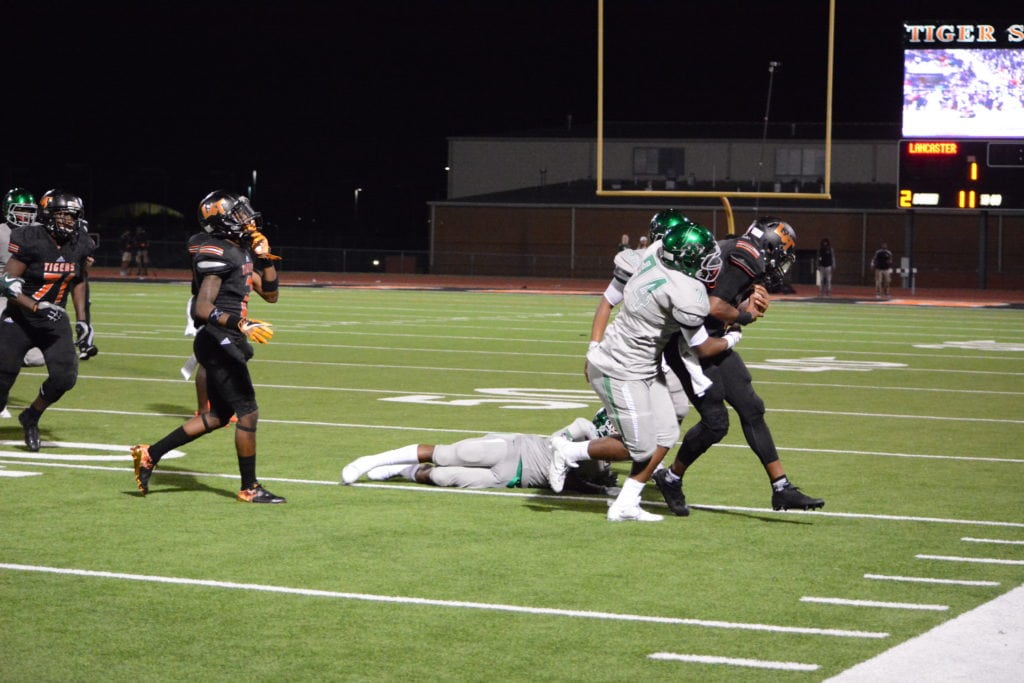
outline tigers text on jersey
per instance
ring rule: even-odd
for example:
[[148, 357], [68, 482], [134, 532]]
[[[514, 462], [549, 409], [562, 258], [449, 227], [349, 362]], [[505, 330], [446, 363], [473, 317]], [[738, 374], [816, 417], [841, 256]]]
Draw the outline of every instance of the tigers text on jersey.
[[626, 284], [621, 311], [606, 331], [603, 340], [586, 355], [588, 362], [607, 376], [625, 380], [647, 379], [658, 375], [663, 347], [674, 332], [682, 330], [687, 338], [701, 328], [709, 310], [709, 301], [704, 283], [663, 265], [657, 255], [660, 240], [645, 251], [639, 268]]
[[23, 293], [38, 302], [45, 301], [64, 307], [71, 289], [82, 276], [85, 260], [94, 252], [95, 244], [89, 236], [81, 232], [60, 247], [41, 224], [34, 223], [13, 229], [8, 249], [12, 257], [25, 264]]

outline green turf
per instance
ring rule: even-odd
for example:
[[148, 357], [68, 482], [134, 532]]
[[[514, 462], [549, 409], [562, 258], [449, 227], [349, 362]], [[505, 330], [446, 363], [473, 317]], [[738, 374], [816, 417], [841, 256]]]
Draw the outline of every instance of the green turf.
[[[354, 457], [412, 443], [445, 443], [491, 431], [549, 433], [599, 406], [582, 375], [595, 296], [287, 288], [277, 306], [253, 301], [250, 315], [274, 322], [276, 334], [250, 364], [260, 402], [258, 473], [269, 489], [290, 499], [286, 506], [247, 506], [232, 501], [239, 482], [230, 429], [184, 446], [185, 457], [164, 460], [145, 499], [135, 494], [127, 445], [158, 440], [195, 410], [194, 388], [177, 371], [191, 351], [184, 330], [185, 285], [96, 282], [93, 306], [100, 355], [81, 365], [79, 385], [43, 417], [42, 439], [79, 444], [43, 448], [40, 460], [25, 452], [16, 420], [0, 421], [0, 473], [33, 472], [38, 476], [0, 477], [0, 643], [2, 680], [269, 680], [764, 681], [825, 679], [1024, 583], [1024, 421], [1019, 410], [1024, 392], [1024, 314], [1018, 311], [780, 302], [745, 334], [739, 348], [750, 366], [788, 473], [799, 486], [828, 500], [823, 513], [773, 513], [767, 480], [737, 426], [693, 467], [684, 482], [695, 513], [656, 524], [613, 524], [604, 520], [605, 500], [503, 490], [484, 496], [398, 483], [341, 487], [339, 470]], [[813, 673], [651, 660], [656, 652], [818, 664]], [[34, 367], [23, 371], [9, 399], [14, 411], [32, 399], [45, 373]], [[944, 611], [848, 606], [801, 601], [807, 597], [948, 606]], [[865, 579], [864, 574], [996, 582], [995, 586], [911, 583]], [[1018, 565], [925, 560], [917, 555], [1013, 559]], [[656, 489], [647, 488], [648, 510], [666, 513]], [[1016, 545], [963, 541], [964, 537], [1018, 541]]]

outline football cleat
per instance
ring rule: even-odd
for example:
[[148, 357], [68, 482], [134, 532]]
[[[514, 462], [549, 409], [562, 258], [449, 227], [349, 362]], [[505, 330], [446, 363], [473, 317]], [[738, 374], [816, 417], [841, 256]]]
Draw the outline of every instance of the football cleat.
[[663, 516], [647, 512], [638, 505], [630, 507], [620, 507], [613, 504], [609, 509], [607, 515], [608, 521], [616, 522], [621, 521], [658, 522], [663, 520]]
[[560, 493], [563, 491], [568, 470], [572, 466], [562, 451], [562, 447], [569, 443], [567, 439], [560, 435], [555, 435], [550, 438], [552, 449], [552, 455], [548, 470], [548, 479], [549, 487], [556, 493]]
[[340, 478], [342, 484], [349, 485], [354, 484], [361, 477], [365, 475], [374, 468], [381, 466], [381, 462], [372, 456], [362, 456], [350, 463], [342, 469]]
[[131, 454], [133, 462], [135, 481], [140, 492], [145, 496], [148, 492], [148, 482], [154, 470], [154, 465], [148, 451], [149, 444], [139, 444], [131, 447]]
[[811, 510], [823, 507], [826, 502], [822, 499], [809, 497], [791, 483], [787, 483], [780, 491], [773, 491], [772, 500], [772, 506], [774, 510], [781, 510], [796, 509]]
[[7, 407], [6, 406], [1, 410], [0, 411], [0, 419], [10, 419], [12, 416]]
[[285, 498], [273, 494], [264, 488], [258, 482], [250, 488], [241, 490], [237, 496], [237, 500], [241, 502], [253, 503], [276, 504], [287, 503]]
[[30, 452], [38, 452], [40, 448], [40, 437], [38, 427], [38, 421], [30, 419], [27, 415], [27, 410], [19, 414], [19, 421], [23, 427], [25, 444]]
[[668, 469], [657, 469], [652, 476], [657, 487], [662, 494], [670, 511], [679, 516], [689, 516], [690, 510], [686, 503], [682, 488], [682, 478], [678, 479], [674, 482], [670, 483], [667, 479], [667, 475]]

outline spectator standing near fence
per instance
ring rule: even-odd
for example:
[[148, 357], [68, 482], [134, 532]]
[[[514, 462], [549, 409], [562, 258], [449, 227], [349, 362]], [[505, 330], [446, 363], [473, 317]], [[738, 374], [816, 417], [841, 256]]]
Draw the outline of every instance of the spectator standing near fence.
[[828, 238], [822, 238], [817, 254], [817, 264], [819, 293], [819, 297], [828, 297], [831, 293], [832, 276], [835, 268], [835, 255]]
[[874, 270], [875, 280], [876, 299], [885, 298], [889, 298], [893, 259], [893, 253], [888, 249], [887, 243], [882, 242], [880, 247], [874, 254], [872, 258], [871, 265]]

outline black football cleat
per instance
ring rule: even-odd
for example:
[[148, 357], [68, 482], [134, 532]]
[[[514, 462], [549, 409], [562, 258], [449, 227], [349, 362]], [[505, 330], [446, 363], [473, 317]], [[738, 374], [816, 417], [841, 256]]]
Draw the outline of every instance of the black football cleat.
[[779, 491], [773, 491], [772, 500], [772, 506], [774, 510], [782, 510], [797, 509], [810, 510], [822, 508], [826, 502], [822, 499], [814, 498], [806, 495], [799, 489], [790, 483], [788, 483]]
[[652, 477], [657, 487], [662, 494], [670, 511], [678, 516], [689, 516], [690, 510], [686, 503], [682, 488], [682, 480], [680, 479], [673, 483], [667, 481], [667, 469], [660, 469], [655, 471]]
[[270, 492], [257, 483], [252, 488], [241, 490], [237, 496], [237, 501], [252, 503], [277, 504], [286, 503], [286, 499]]
[[29, 451], [36, 452], [40, 451], [40, 437], [38, 427], [38, 421], [30, 419], [27, 415], [27, 411], [23, 411], [18, 418], [24, 430], [24, 441]]

